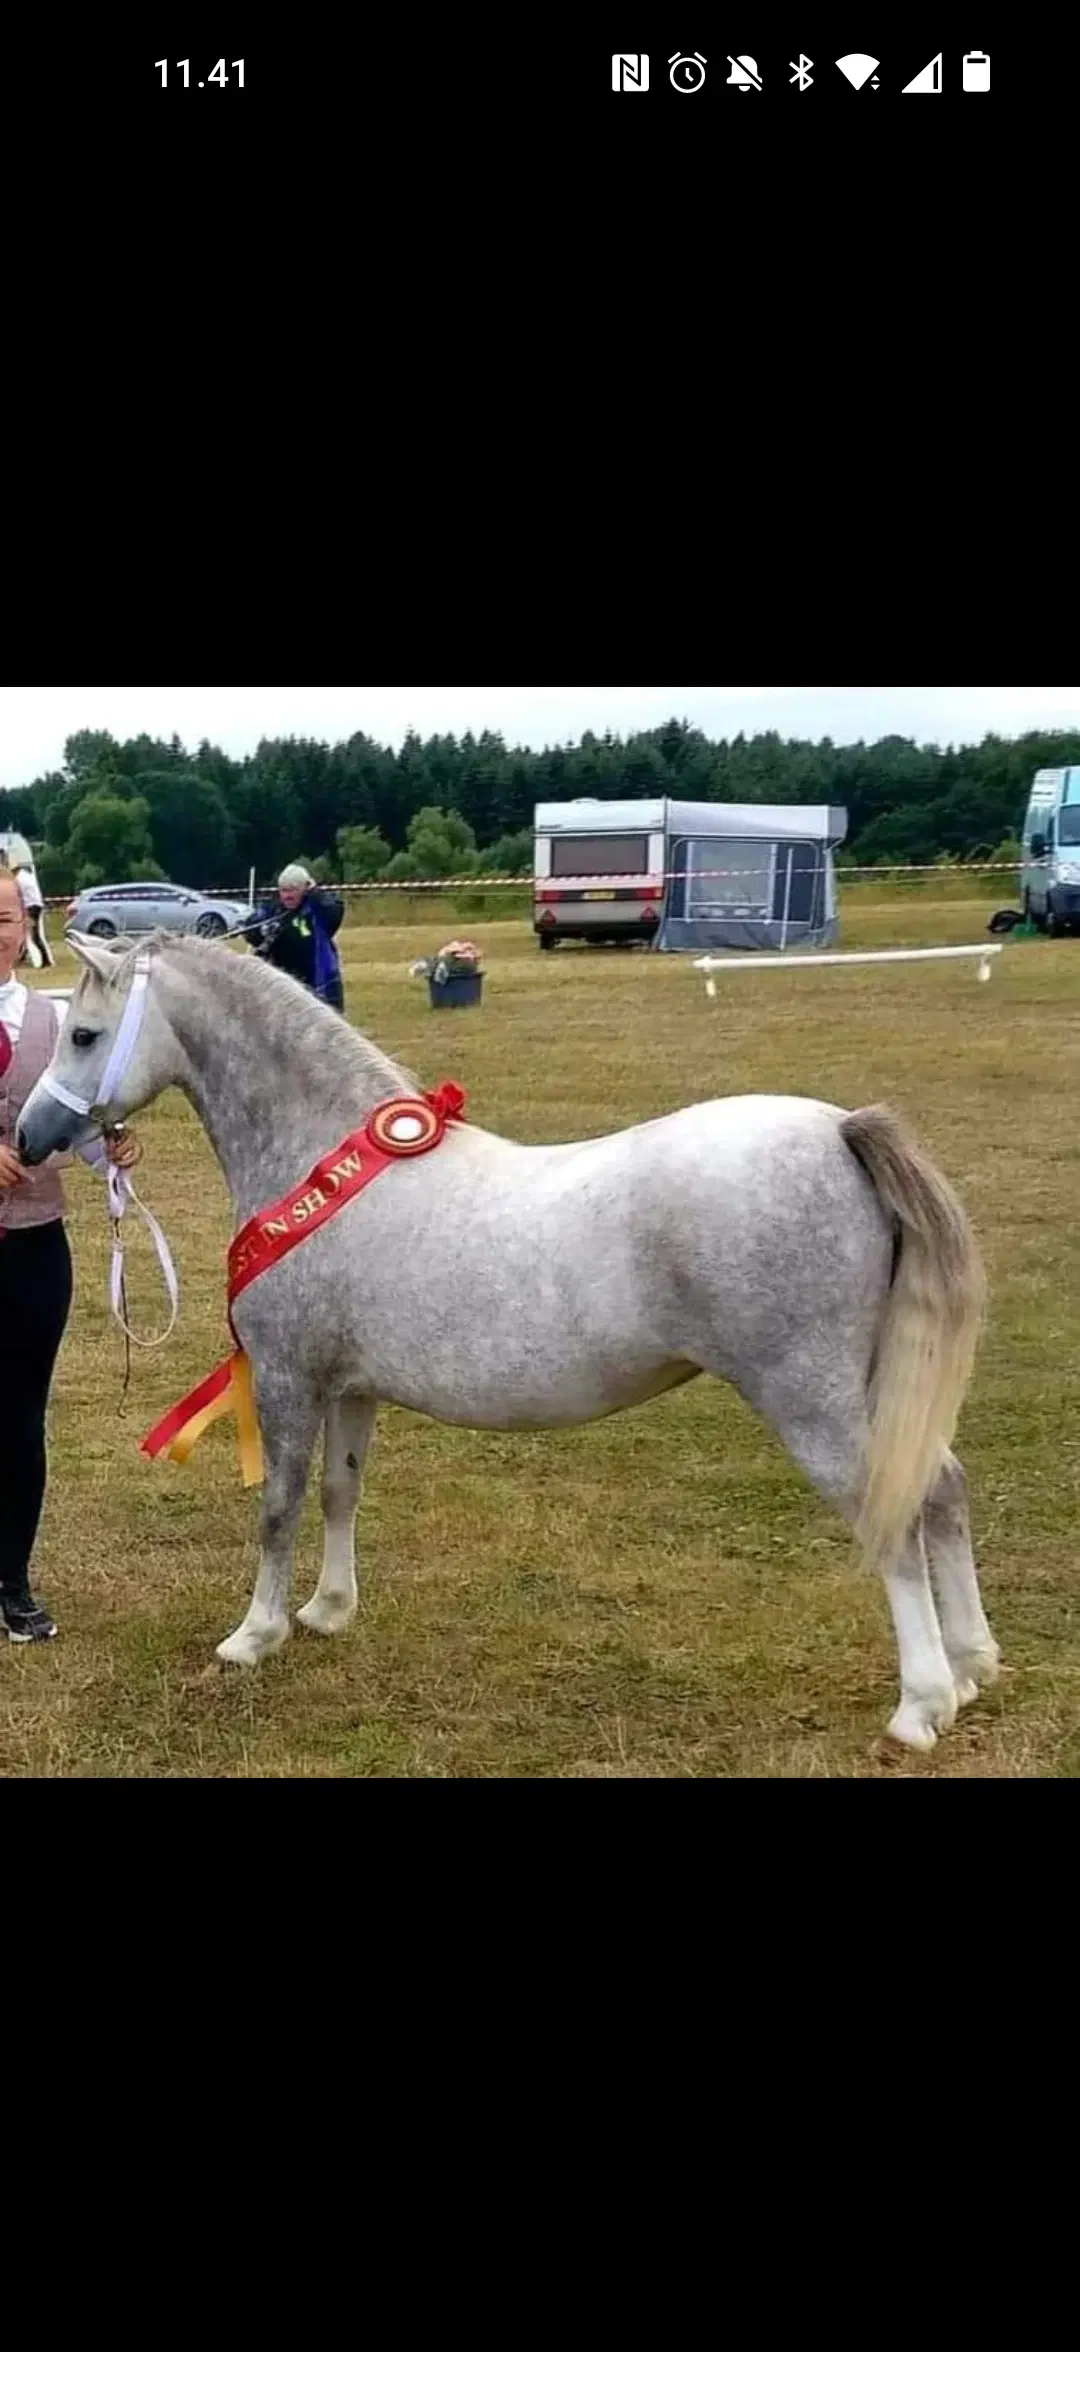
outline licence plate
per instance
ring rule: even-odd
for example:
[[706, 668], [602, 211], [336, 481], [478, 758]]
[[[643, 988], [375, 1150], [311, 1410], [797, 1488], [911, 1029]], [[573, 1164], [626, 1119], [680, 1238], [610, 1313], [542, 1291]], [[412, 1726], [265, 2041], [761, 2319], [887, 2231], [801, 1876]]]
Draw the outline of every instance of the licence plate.
[[586, 890], [581, 894], [581, 898], [586, 901], [610, 902], [615, 900], [617, 895], [614, 890]]

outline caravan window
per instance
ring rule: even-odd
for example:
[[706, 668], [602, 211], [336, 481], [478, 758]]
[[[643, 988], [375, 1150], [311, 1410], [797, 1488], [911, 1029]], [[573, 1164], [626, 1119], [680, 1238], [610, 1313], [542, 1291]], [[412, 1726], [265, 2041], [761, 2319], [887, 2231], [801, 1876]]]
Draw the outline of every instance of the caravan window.
[[1059, 847], [1080, 847], [1080, 804], [1072, 803], [1061, 808], [1058, 822], [1057, 841]]
[[685, 856], [678, 863], [686, 869], [685, 915], [687, 919], [729, 917], [769, 919], [771, 908], [774, 844], [765, 841], [704, 838], [690, 840], [678, 846]]
[[645, 875], [648, 864], [648, 834], [612, 834], [552, 836], [550, 873], [553, 877], [581, 876]]

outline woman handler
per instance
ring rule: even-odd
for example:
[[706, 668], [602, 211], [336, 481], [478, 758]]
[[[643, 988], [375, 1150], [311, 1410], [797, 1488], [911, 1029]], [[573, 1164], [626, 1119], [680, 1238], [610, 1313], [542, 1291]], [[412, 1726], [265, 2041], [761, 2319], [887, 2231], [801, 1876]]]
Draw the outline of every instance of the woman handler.
[[[52, 1056], [64, 1005], [18, 982], [14, 969], [27, 952], [27, 913], [15, 873], [0, 869], [0, 1631], [16, 1644], [49, 1639], [58, 1629], [30, 1592], [29, 1571], [46, 1485], [45, 1417], [51, 1377], [72, 1300], [72, 1262], [63, 1220], [67, 1210], [60, 1172], [70, 1164], [70, 1154], [54, 1153], [38, 1167], [24, 1168], [12, 1143], [20, 1109]], [[77, 1145], [87, 1164], [133, 1166], [142, 1152], [134, 1137], [124, 1132], [106, 1139], [94, 1132]]]
[[316, 885], [308, 870], [297, 862], [285, 867], [278, 878], [278, 904], [267, 903], [238, 930], [260, 955], [297, 980], [340, 1013], [344, 1013], [344, 996], [340, 962], [334, 940], [344, 913], [341, 899]]

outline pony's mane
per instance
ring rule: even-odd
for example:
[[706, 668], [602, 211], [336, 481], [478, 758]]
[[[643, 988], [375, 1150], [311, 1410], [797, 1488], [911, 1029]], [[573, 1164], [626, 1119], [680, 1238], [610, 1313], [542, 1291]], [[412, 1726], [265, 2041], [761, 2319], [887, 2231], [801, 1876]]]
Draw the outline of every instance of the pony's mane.
[[388, 1091], [419, 1091], [417, 1079], [334, 1010], [280, 970], [250, 954], [226, 950], [222, 942], [157, 929], [136, 937], [117, 937], [108, 947], [116, 955], [105, 976], [106, 987], [122, 993], [133, 979], [136, 958], [148, 954], [169, 954], [192, 961], [210, 984], [221, 979], [256, 991], [261, 1009], [271, 1009], [301, 1036], [318, 1022], [321, 1055], [331, 1063], [339, 1056], [343, 1073], [361, 1063], [370, 1075], [372, 1067], [384, 1073]]
[[[110, 952], [115, 954], [114, 962], [104, 979], [108, 987], [122, 988], [133, 979], [134, 961], [139, 953], [160, 947], [163, 942], [178, 938], [155, 930], [138, 937], [116, 937], [107, 944]], [[91, 971], [84, 968], [84, 974]]]

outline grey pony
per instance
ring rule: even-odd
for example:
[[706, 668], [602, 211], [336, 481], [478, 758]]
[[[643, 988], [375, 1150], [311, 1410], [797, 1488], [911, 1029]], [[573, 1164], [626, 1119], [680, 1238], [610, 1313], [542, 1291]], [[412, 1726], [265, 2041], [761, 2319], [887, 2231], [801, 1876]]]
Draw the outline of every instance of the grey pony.
[[[355, 1524], [364, 1461], [380, 1400], [471, 1428], [570, 1427], [640, 1403], [703, 1372], [727, 1380], [777, 1433], [809, 1480], [848, 1520], [885, 1583], [898, 1645], [901, 1695], [888, 1731], [924, 1751], [998, 1672], [999, 1652], [979, 1601], [963, 1471], [949, 1447], [974, 1358], [985, 1294], [977, 1248], [959, 1199], [884, 1108], [842, 1109], [810, 1098], [753, 1094], [706, 1101], [597, 1139], [522, 1146], [468, 1123], [451, 1125], [435, 1151], [399, 1162], [239, 1296], [233, 1316], [250, 1361], [265, 1458], [258, 1573], [248, 1612], [216, 1654], [250, 1667], [285, 1642], [297, 1523], [321, 1427], [324, 1554], [318, 1585], [298, 1621], [321, 1634], [339, 1633], [356, 1611]], [[91, 1121], [127, 1120], [173, 1084], [189, 1098], [221, 1163], [239, 1224], [284, 1193], [388, 1096], [418, 1092], [415, 1081], [346, 1022], [263, 962], [194, 939], [156, 934], [131, 944], [68, 936], [82, 967], [50, 1071], [71, 1094], [93, 1104], [139, 955], [149, 958], [146, 1009], [133, 1053], [107, 1109], [90, 1105]], [[25, 1160], [38, 1161], [87, 1122], [39, 1084], [21, 1109], [16, 1138]]]

